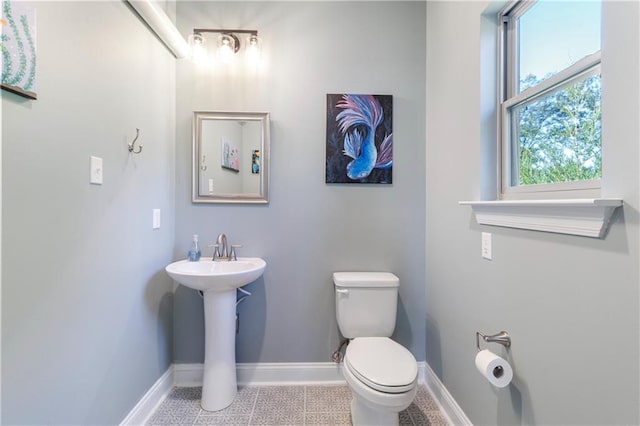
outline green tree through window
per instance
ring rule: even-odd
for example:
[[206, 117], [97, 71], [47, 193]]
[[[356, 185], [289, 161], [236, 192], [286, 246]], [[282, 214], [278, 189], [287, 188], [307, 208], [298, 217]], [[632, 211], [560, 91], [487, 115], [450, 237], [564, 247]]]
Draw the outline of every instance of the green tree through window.
[[570, 197], [577, 197], [589, 191], [599, 191], [602, 174], [601, 123], [601, 3], [597, 1], [560, 2], [551, 0], [523, 1], [510, 2], [499, 15], [500, 29], [501, 60], [499, 94], [501, 101], [500, 127], [501, 131], [501, 168], [500, 173], [502, 197], [525, 198], [534, 193], [538, 197], [543, 193], [566, 191]]
[[[520, 185], [526, 185], [598, 179], [601, 177], [601, 135], [600, 76], [596, 75], [569, 86], [562, 90], [519, 108], [518, 114], [519, 170], [518, 176]], [[526, 88], [536, 85], [539, 81], [532, 75], [528, 75], [521, 83], [521, 87]]]

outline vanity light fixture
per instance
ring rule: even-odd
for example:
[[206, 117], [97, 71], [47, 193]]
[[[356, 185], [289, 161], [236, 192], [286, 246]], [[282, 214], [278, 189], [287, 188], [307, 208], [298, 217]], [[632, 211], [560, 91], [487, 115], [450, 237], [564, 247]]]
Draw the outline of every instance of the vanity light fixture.
[[[245, 53], [248, 59], [256, 60], [259, 55], [260, 41], [257, 30], [243, 30], [235, 29], [231, 30], [219, 29], [210, 29], [196, 28], [188, 39], [192, 54], [192, 59], [196, 62], [206, 62], [206, 43], [205, 34], [210, 33], [219, 34], [217, 41], [217, 55], [220, 61], [224, 63], [228, 63], [233, 59], [235, 54], [243, 47], [245, 48]], [[246, 40], [242, 44], [238, 35], [247, 34]]]

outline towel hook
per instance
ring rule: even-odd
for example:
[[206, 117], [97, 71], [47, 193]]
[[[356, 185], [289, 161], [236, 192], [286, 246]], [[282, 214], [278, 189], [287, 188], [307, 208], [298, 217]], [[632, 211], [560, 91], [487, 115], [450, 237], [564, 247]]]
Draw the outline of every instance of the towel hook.
[[481, 352], [480, 345], [480, 336], [486, 343], [497, 343], [502, 345], [508, 348], [511, 346], [511, 339], [509, 334], [505, 330], [493, 335], [485, 335], [479, 332], [476, 332], [476, 343], [478, 352]]
[[128, 144], [128, 151], [131, 153], [137, 154], [141, 153], [143, 146], [141, 145], [138, 146], [138, 150], [137, 151], [135, 150], [134, 149], [135, 144], [139, 136], [139, 128], [136, 128], [136, 136], [132, 142]]
[[206, 155], [203, 155], [202, 157], [200, 169], [203, 171], [205, 171], [207, 170], [206, 159]]

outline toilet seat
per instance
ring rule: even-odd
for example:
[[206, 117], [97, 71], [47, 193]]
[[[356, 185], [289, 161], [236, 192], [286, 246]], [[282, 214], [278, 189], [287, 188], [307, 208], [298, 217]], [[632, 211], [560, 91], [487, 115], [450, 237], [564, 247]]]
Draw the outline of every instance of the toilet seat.
[[384, 393], [405, 393], [415, 387], [417, 379], [417, 362], [412, 353], [401, 345], [386, 337], [360, 337], [352, 340], [347, 347], [344, 362], [357, 379], [371, 388]]

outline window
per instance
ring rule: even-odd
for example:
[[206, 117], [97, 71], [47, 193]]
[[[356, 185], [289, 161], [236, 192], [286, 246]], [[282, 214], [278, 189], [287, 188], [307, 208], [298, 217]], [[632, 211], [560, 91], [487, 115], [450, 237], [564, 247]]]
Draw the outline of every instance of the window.
[[501, 106], [500, 120], [501, 156], [501, 190], [503, 199], [539, 198], [554, 193], [561, 193], [565, 198], [589, 196], [599, 196], [600, 180], [602, 172], [600, 80], [600, 51], [601, 3], [596, 1], [560, 2], [549, 0], [527, 1], [522, 0], [510, 4], [501, 14], [500, 52], [501, 56], [499, 94]]

